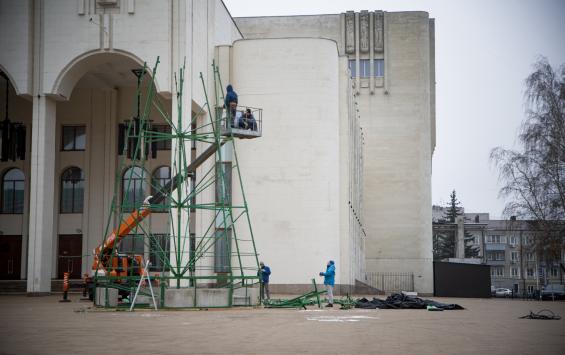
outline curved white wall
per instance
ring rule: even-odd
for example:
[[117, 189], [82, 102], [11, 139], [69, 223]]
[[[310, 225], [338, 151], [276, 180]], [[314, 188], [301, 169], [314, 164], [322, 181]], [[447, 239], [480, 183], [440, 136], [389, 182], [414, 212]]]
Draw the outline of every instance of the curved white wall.
[[[303, 38], [281, 39], [241, 40], [234, 43], [232, 54], [232, 83], [239, 96], [239, 105], [263, 108], [263, 138], [237, 142], [239, 162], [254, 229], [255, 239], [260, 257], [273, 271], [271, 282], [275, 284], [308, 284], [323, 269], [328, 259], [336, 260], [338, 270], [340, 266], [339, 219], [340, 176], [339, 165], [339, 76], [337, 44], [331, 40]], [[338, 273], [336, 283], [341, 282]]]

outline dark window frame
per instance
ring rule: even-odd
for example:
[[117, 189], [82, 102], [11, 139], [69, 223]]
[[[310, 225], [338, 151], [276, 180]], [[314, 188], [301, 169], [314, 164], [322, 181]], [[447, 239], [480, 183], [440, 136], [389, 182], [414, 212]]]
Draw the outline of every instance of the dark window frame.
[[[154, 238], [150, 238], [149, 259], [151, 263], [150, 267], [150, 271], [159, 272], [157, 271], [166, 272], [170, 271], [169, 267], [165, 265], [165, 262], [158, 257], [159, 250], [154, 246], [158, 242], [164, 254], [170, 254], [170, 249], [171, 241], [170, 243], [171, 236], [168, 234], [153, 234]], [[153, 240], [157, 238], [157, 241]]]
[[[171, 151], [172, 149], [172, 139], [167, 139], [169, 140], [161, 140], [153, 142], [155, 151]], [[171, 134], [172, 130], [171, 128], [172, 127], [167, 124], [153, 124], [151, 127], [151, 131], [161, 133]]]
[[[117, 250], [119, 254], [124, 254], [129, 256], [138, 255], [144, 256], [145, 251], [145, 247], [144, 236], [141, 234], [129, 234], [123, 237], [118, 246]], [[132, 246], [126, 249], [125, 246]]]
[[[133, 212], [137, 208], [139, 208], [138, 204], [140, 204], [144, 201], [147, 196], [147, 171], [143, 168], [139, 166], [135, 165], [131, 165], [126, 168], [122, 174], [121, 199], [122, 212]], [[128, 195], [128, 201], [133, 201], [133, 205], [129, 206], [125, 205], [124, 201], [125, 195], [125, 190], [129, 185], [131, 191], [131, 183], [126, 183], [126, 179], [131, 179], [133, 182], [133, 190], [134, 194], [133, 199]], [[139, 168], [142, 172], [142, 177], [135, 176], [135, 174], [130, 174], [134, 176], [130, 177], [128, 173], [130, 169]], [[142, 185], [143, 195], [140, 201], [135, 194], [138, 189], [137, 184], [138, 180]]]
[[[67, 152], [70, 151], [85, 151], [86, 149], [86, 125], [62, 125], [61, 128], [61, 151]], [[65, 130], [69, 129], [73, 131], [72, 137], [73, 136], [72, 142], [73, 140], [73, 145], [71, 149], [66, 149], [65, 144]], [[80, 128], [84, 129], [83, 130], [84, 138], [84, 147], [82, 148], [77, 148], [77, 129], [79, 129]]]
[[222, 228], [216, 228], [214, 235], [215, 240], [214, 245], [214, 273], [229, 273], [231, 270], [231, 254], [232, 232], [231, 228], [226, 229]]
[[[167, 165], [163, 165], [154, 169], [151, 175], [151, 196], [155, 196], [158, 191], [156, 187], [163, 188], [171, 179], [171, 167]], [[155, 175], [162, 168], [168, 168], [168, 178], [155, 177]], [[167, 213], [169, 209], [163, 208], [152, 209], [152, 213]], [[172, 197], [168, 196], [165, 203], [169, 203]], [[161, 183], [157, 183], [158, 180]]]
[[[23, 214], [25, 205], [25, 175], [23, 171], [17, 167], [11, 167], [6, 170], [2, 176], [1, 185], [1, 189], [0, 214]], [[12, 191], [14, 191], [9, 208], [7, 210], [4, 203], [4, 199], [5, 187], [7, 183], [11, 183]], [[23, 192], [20, 204], [16, 204], [17, 200], [16, 187], [16, 183], [21, 182], [23, 185]], [[6, 176], [12, 171], [14, 170], [21, 173], [23, 177], [22, 179], [14, 179], [6, 180]], [[15, 205], [21, 206], [21, 208], [16, 210]]]
[[[217, 204], [223, 203], [225, 205], [231, 205], [232, 200], [232, 196], [233, 166], [232, 162], [221, 162], [217, 161], [215, 171], [216, 177], [215, 200]], [[222, 180], [220, 175], [223, 170], [224, 177], [224, 182], [225, 196], [222, 195]], [[225, 199], [222, 201], [222, 196]]]
[[[80, 167], [72, 166], [65, 169], [61, 174], [60, 182], [59, 205], [59, 213], [64, 214], [69, 214], [84, 213], [84, 191], [85, 187], [84, 180], [85, 182], [83, 170]], [[72, 186], [71, 193], [71, 207], [70, 211], [63, 210], [63, 195], [65, 190], [64, 185], [65, 182], [71, 182]], [[77, 188], [76, 184], [82, 182], [82, 203], [79, 210], [78, 206], [75, 206], [75, 191]], [[72, 170], [77, 168], [80, 172], [80, 179], [73, 178], [65, 179], [65, 175], [68, 171], [72, 177]]]

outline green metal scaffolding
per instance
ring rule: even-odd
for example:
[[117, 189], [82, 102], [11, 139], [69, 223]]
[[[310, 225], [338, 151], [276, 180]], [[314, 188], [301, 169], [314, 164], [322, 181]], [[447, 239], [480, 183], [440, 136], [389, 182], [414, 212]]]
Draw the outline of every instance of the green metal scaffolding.
[[[241, 173], [236, 150], [236, 137], [253, 138], [260, 136], [260, 132], [237, 133], [238, 129], [231, 129], [223, 103], [224, 93], [218, 67], [212, 62], [213, 92], [208, 93], [202, 72], [200, 76], [205, 104], [196, 112], [192, 112], [190, 121], [186, 120], [187, 111], [183, 104], [185, 70], [184, 65], [175, 76], [176, 106], [173, 117], [156, 94], [154, 82], [159, 62], [149, 72], [147, 66], [135, 73], [138, 79], [136, 94], [137, 115], [124, 125], [123, 151], [118, 165], [112, 202], [102, 241], [134, 212], [145, 208], [167, 214], [167, 235], [154, 233], [147, 218], [136, 225], [128, 235], [113, 245], [107, 265], [113, 265], [114, 258], [124, 257], [119, 245], [129, 238], [144, 245], [143, 260], [152, 259], [159, 269], [152, 268], [152, 278], [157, 289], [160, 307], [164, 306], [164, 293], [171, 288], [193, 288], [195, 300], [197, 288], [223, 288], [229, 291], [228, 306], [232, 306], [233, 291], [243, 289], [246, 296], [248, 290], [259, 286], [259, 261]], [[127, 275], [110, 276], [110, 268], [103, 273], [96, 270], [93, 279], [95, 289], [118, 289], [128, 304], [126, 295], [133, 292], [140, 280], [139, 265], [130, 265]], [[145, 168], [151, 151], [156, 144], [171, 141], [171, 161], [169, 179], [152, 179]], [[142, 186], [150, 178], [149, 189], [167, 197], [156, 203], [148, 203], [150, 192]], [[165, 122], [169, 129], [158, 131], [152, 128], [152, 119], [155, 114]], [[234, 203], [233, 190], [238, 188], [240, 201]], [[257, 116], [261, 119], [261, 109], [254, 109]], [[201, 225], [194, 228], [197, 216]], [[141, 295], [148, 295], [147, 290], [142, 288]], [[141, 189], [137, 184], [141, 180]]]

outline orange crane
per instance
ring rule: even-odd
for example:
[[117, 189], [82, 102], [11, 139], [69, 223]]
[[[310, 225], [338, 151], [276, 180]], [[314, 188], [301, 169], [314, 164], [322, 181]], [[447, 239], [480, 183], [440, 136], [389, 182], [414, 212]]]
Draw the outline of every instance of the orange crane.
[[[172, 192], [189, 177], [194, 174], [195, 170], [219, 149], [226, 141], [222, 139], [219, 144], [215, 143], [210, 146], [185, 169], [185, 171], [179, 173], [175, 176], [153, 196], [148, 196], [140, 208], [134, 211], [121, 222], [121, 224], [106, 237], [102, 244], [95, 248], [93, 252], [94, 258], [92, 270], [105, 273], [108, 269], [112, 269], [109, 276], [126, 276], [130, 260], [126, 257], [118, 257], [115, 246], [149, 215], [151, 214], [151, 205], [155, 205], [161, 203]], [[138, 265], [141, 265], [142, 256], [137, 254], [134, 258]], [[118, 273], [117, 270], [119, 266], [122, 271]], [[111, 255], [114, 250], [114, 256]]]

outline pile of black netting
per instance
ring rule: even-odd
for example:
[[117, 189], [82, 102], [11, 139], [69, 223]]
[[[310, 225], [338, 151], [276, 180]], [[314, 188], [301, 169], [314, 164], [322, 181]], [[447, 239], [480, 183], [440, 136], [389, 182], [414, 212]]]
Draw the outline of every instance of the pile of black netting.
[[465, 309], [458, 304], [446, 304], [413, 296], [407, 296], [409, 295], [395, 293], [391, 295], [384, 300], [376, 298], [372, 300], [367, 300], [366, 298], [362, 298], [357, 301], [355, 305], [356, 308], [371, 309], [426, 309], [428, 305], [441, 310], [452, 310]]

